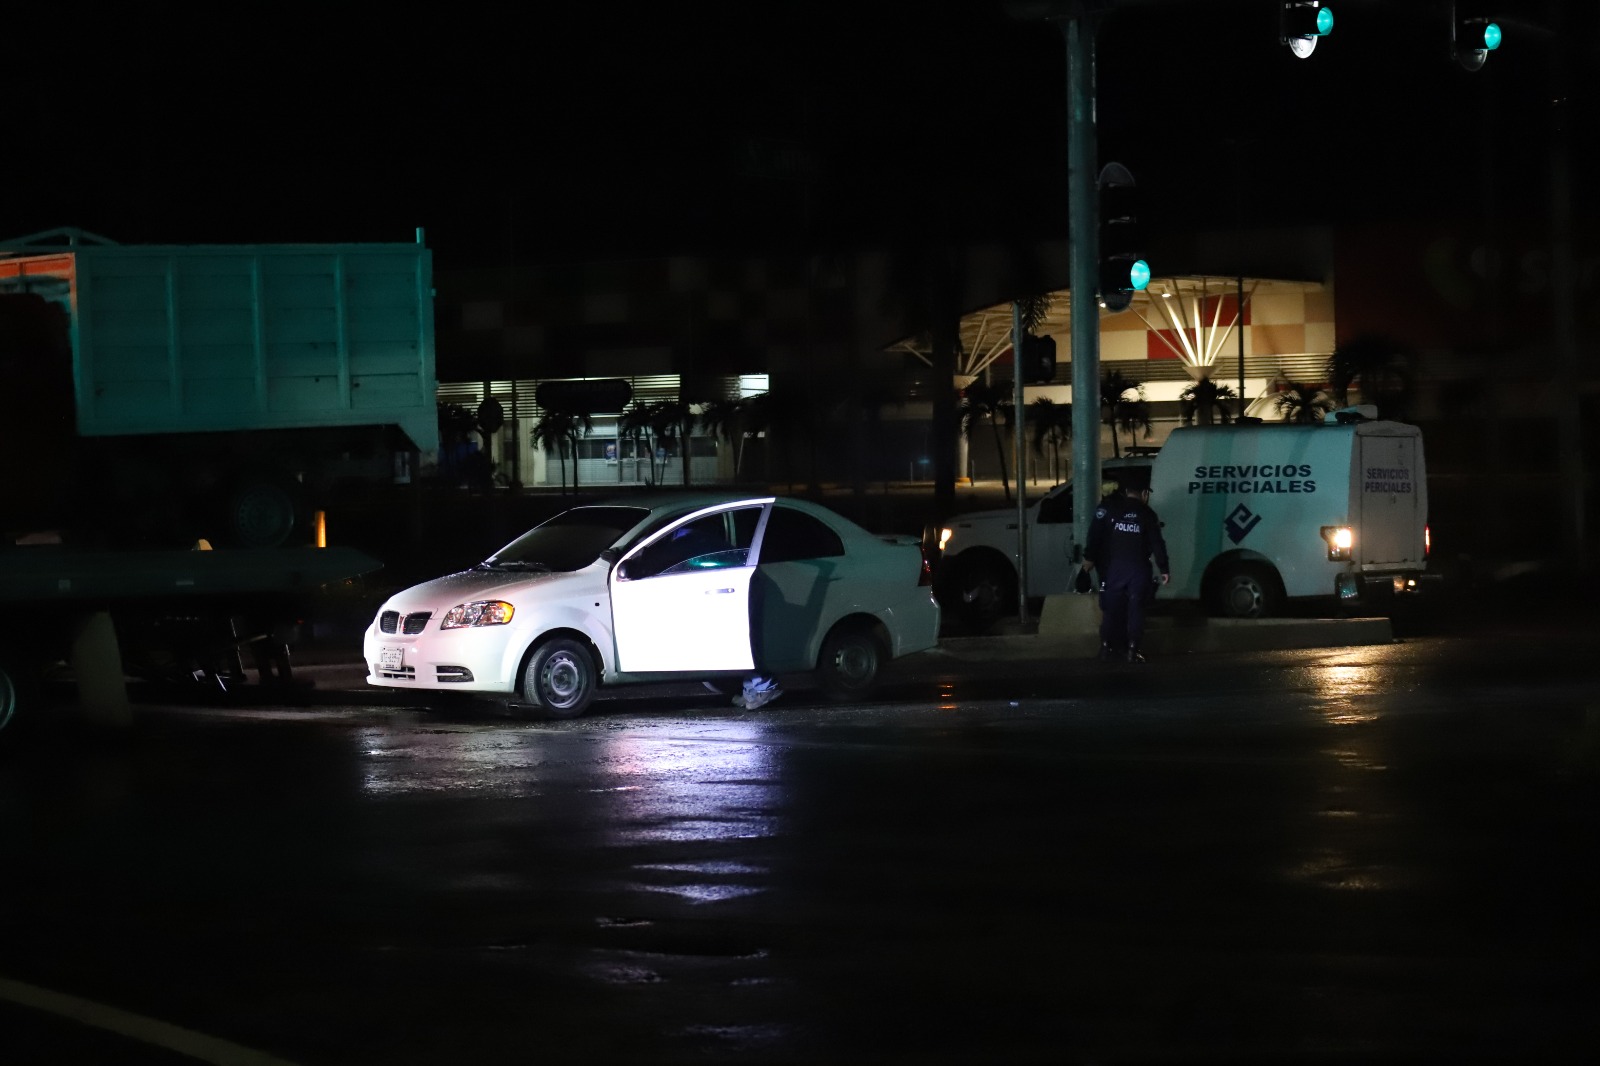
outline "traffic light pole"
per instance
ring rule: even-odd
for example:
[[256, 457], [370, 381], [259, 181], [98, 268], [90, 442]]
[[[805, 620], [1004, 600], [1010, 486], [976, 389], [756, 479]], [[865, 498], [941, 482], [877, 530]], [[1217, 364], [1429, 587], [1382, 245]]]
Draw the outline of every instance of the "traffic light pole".
[[1067, 49], [1069, 133], [1070, 325], [1072, 399], [1073, 515], [1074, 544], [1085, 545], [1089, 524], [1099, 497], [1100, 400], [1099, 395], [1099, 316], [1096, 298], [1099, 252], [1097, 192], [1097, 152], [1095, 118], [1095, 84], [1094, 15], [1079, 14], [1061, 22]]

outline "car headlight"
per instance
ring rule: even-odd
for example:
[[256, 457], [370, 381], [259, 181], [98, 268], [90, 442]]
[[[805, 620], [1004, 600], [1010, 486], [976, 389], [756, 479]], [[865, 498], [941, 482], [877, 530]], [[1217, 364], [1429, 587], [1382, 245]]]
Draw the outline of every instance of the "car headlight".
[[459, 628], [506, 624], [510, 622], [516, 609], [509, 603], [502, 601], [476, 601], [452, 607], [444, 616], [440, 628], [445, 630]]

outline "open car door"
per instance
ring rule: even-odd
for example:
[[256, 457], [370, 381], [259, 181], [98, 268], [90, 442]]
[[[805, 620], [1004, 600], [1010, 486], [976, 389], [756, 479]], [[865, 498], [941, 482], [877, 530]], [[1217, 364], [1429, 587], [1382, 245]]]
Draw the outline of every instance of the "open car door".
[[617, 562], [608, 579], [619, 670], [630, 673], [753, 670], [749, 603], [760, 533], [771, 499], [720, 505], [684, 516], [633, 548]]

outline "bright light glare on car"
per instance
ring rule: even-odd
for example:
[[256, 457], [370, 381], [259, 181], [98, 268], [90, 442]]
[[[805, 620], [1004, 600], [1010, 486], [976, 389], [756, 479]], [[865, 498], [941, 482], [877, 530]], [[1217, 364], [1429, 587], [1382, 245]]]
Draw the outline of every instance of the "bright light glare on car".
[[944, 527], [940, 529], [939, 543], [939, 547], [941, 551], [945, 550], [955, 531], [949, 527]]
[[446, 614], [441, 623], [441, 629], [450, 629], [494, 625], [501, 625], [510, 623], [516, 609], [510, 604], [503, 601], [477, 601], [452, 607]]

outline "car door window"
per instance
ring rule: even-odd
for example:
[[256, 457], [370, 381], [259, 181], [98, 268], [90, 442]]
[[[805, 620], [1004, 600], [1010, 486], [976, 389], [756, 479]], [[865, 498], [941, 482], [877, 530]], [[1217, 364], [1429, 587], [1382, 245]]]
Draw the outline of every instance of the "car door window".
[[677, 527], [629, 559], [623, 578], [629, 580], [745, 565], [761, 508], [743, 508], [736, 511], [709, 514]]

